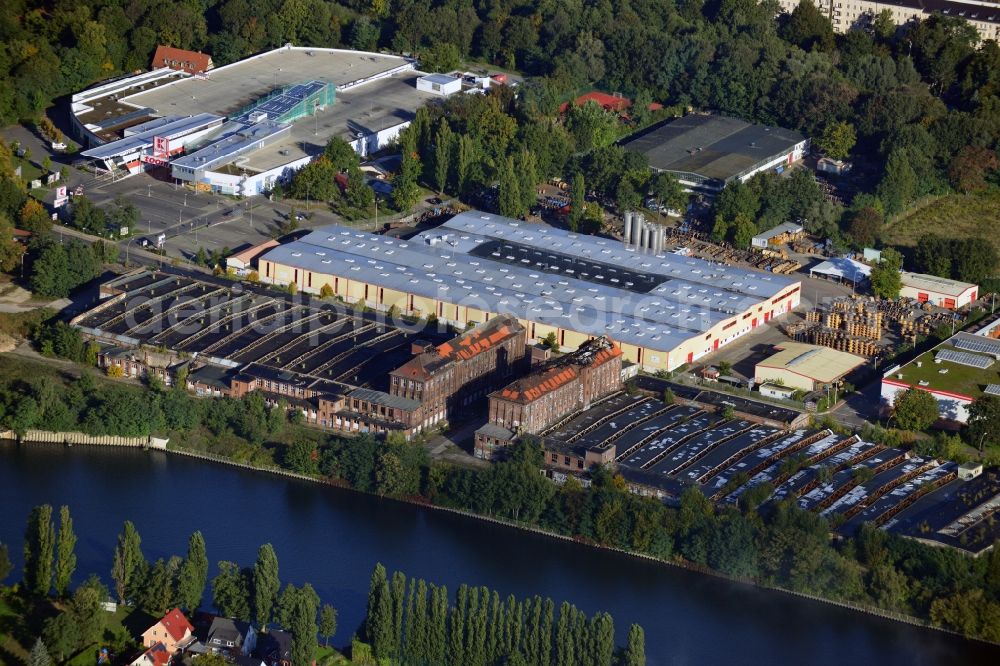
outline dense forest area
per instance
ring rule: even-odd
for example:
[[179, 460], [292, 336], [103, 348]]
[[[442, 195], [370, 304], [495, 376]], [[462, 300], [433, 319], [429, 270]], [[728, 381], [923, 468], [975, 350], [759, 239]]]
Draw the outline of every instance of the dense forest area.
[[[605, 0], [339, 0], [184, 0], [166, 5], [148, 0], [12, 1], [0, 19], [0, 121], [37, 120], [56, 99], [99, 80], [145, 68], [158, 43], [208, 51], [218, 66], [284, 43], [388, 50], [419, 56], [427, 69], [449, 69], [465, 59], [515, 69], [528, 77], [515, 98], [501, 91], [484, 101], [457, 100], [449, 105], [446, 128], [435, 110], [412, 136], [413, 163], [404, 165], [397, 209], [415, 198], [414, 180], [461, 195], [470, 183], [501, 184], [498, 207], [511, 214], [523, 211], [528, 177], [583, 176], [573, 225], [595, 220], [582, 203], [583, 192], [602, 195], [621, 205], [631, 205], [656, 186], [641, 164], [614, 151], [623, 129], [599, 109], [576, 110], [557, 123], [559, 104], [591, 86], [634, 97], [637, 117], [655, 99], [670, 114], [688, 108], [713, 110], [762, 123], [801, 130], [829, 155], [860, 157], [872, 177], [859, 194], [841, 205], [818, 196], [813, 185], [796, 197], [781, 193], [775, 206], [760, 199], [775, 186], [760, 181], [716, 222], [717, 237], [739, 244], [751, 232], [790, 214], [802, 215], [810, 230], [846, 244], [876, 242], [885, 219], [901, 212], [925, 195], [979, 191], [994, 183], [1000, 122], [1000, 49], [994, 41], [980, 42], [976, 30], [959, 18], [939, 16], [898, 28], [881, 15], [867, 29], [834, 36], [829, 21], [807, 0], [789, 15], [781, 15], [773, 0], [626, 0], [618, 3]], [[916, 258], [919, 269], [962, 277], [960, 268]], [[625, 129], [641, 126], [653, 118], [635, 117]]]

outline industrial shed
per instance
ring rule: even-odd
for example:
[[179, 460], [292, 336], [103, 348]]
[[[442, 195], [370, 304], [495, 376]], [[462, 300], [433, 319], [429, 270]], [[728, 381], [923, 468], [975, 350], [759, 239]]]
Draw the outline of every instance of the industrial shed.
[[977, 299], [978, 285], [958, 281], [931, 275], [921, 274], [902, 271], [901, 276], [902, 285], [899, 296], [912, 298], [922, 303], [927, 302], [937, 306], [949, 309], [955, 309], [964, 307]]
[[827, 347], [800, 343], [788, 342], [776, 347], [779, 351], [767, 359], [757, 364], [755, 371], [755, 383], [779, 383], [783, 386], [808, 391], [813, 391], [836, 383], [853, 370], [866, 362], [864, 358]]
[[747, 180], [757, 173], [769, 170], [780, 172], [803, 158], [808, 146], [809, 140], [797, 131], [752, 124], [742, 120], [725, 116], [692, 114], [653, 128], [623, 143], [625, 149], [644, 154], [653, 170], [673, 173], [682, 184], [692, 189], [713, 193], [720, 191], [730, 182]]

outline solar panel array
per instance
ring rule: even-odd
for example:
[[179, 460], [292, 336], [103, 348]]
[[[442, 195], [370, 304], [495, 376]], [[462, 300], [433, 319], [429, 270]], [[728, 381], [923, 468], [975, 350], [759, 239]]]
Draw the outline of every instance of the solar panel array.
[[955, 348], [971, 351], [987, 353], [996, 356], [1000, 356], [1000, 340], [989, 338], [982, 336], [958, 336], [950, 342]]
[[984, 393], [989, 395], [1000, 396], [1000, 384], [989, 384], [984, 391]]
[[936, 356], [936, 359], [947, 361], [980, 369], [985, 369], [990, 367], [994, 363], [994, 359], [979, 355], [970, 353], [950, 350], [940, 350]]

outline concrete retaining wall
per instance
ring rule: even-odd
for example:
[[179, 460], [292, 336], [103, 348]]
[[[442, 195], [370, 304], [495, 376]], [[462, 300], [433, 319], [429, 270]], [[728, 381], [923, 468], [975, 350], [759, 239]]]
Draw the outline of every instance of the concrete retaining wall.
[[30, 429], [23, 436], [19, 436], [13, 431], [6, 431], [0, 432], [0, 439], [9, 439], [24, 443], [47, 443], [81, 445], [93, 445], [166, 449], [167, 439], [151, 437], [126, 437], [109, 435], [101, 436], [94, 436], [79, 432], [58, 432]]

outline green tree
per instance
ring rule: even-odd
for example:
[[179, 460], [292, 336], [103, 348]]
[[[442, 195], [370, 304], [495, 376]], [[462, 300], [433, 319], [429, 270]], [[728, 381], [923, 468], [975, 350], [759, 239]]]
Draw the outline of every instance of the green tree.
[[392, 614], [392, 643], [394, 651], [397, 653], [402, 646], [403, 640], [403, 620], [405, 603], [406, 581], [406, 575], [399, 571], [395, 571], [392, 576], [390, 590]]
[[950, 182], [955, 189], [964, 193], [980, 192], [987, 188], [986, 173], [998, 169], [998, 162], [996, 153], [992, 150], [977, 146], [970, 145], [963, 148], [952, 160], [949, 166], [948, 173]]
[[923, 431], [938, 419], [938, 406], [937, 401], [931, 393], [917, 388], [911, 388], [896, 395], [893, 412], [896, 423], [899, 427], [908, 430]]
[[45, 644], [55, 657], [58, 664], [67, 660], [78, 648], [81, 642], [81, 634], [80, 629], [71, 613], [63, 612], [45, 621], [43, 625], [42, 638]]
[[816, 141], [816, 146], [825, 156], [839, 160], [847, 159], [857, 140], [856, 131], [852, 124], [842, 121], [828, 123], [821, 135]]
[[13, 564], [10, 559], [8, 546], [4, 543], [0, 543], [0, 585], [2, 585], [5, 580], [10, 574], [13, 569]]
[[457, 46], [453, 43], [449, 41], [441, 40], [420, 54], [420, 66], [424, 71], [442, 73], [452, 72], [460, 66], [461, 56]]
[[644, 629], [639, 625], [634, 624], [629, 629], [623, 662], [624, 666], [646, 666]]
[[272, 545], [268, 543], [259, 548], [256, 562], [253, 568], [252, 579], [253, 601], [253, 612], [258, 626], [265, 630], [272, 618], [272, 614], [280, 589], [279, 569], [277, 557]]
[[464, 635], [467, 622], [466, 616], [469, 590], [467, 585], [463, 584], [457, 589], [455, 604], [449, 616], [447, 648], [447, 659], [446, 663], [450, 666], [461, 666], [466, 664]]
[[531, 150], [525, 149], [521, 151], [517, 167], [518, 189], [522, 200], [521, 205], [522, 214], [526, 214], [537, 201], [536, 188], [540, 179], [538, 172], [537, 158]]
[[500, 170], [499, 179], [498, 205], [500, 214], [509, 217], [518, 218], [526, 212], [523, 203], [524, 199], [521, 194], [520, 182], [515, 171], [515, 166], [512, 157], [507, 157]]
[[869, 247], [873, 245], [878, 238], [881, 232], [882, 222], [882, 215], [875, 209], [869, 206], [865, 206], [852, 215], [849, 226], [849, 233], [857, 245], [864, 247]]
[[888, 299], [896, 299], [902, 286], [901, 282], [902, 256], [892, 248], [887, 248], [882, 251], [880, 261], [871, 269], [870, 281], [873, 292], [878, 296]]
[[345, 140], [338, 136], [332, 136], [324, 148], [323, 155], [329, 162], [333, 169], [337, 172], [347, 172], [360, 166], [360, 159], [357, 153], [351, 145]]
[[617, 117], [591, 100], [581, 106], [571, 106], [566, 115], [565, 122], [567, 128], [575, 140], [577, 151], [584, 152], [596, 148], [608, 146], [615, 140], [620, 123]]
[[359, 167], [352, 167], [348, 172], [348, 185], [344, 196], [348, 205], [361, 211], [366, 211], [372, 208], [375, 203], [375, 194], [373, 189], [365, 182], [365, 178], [363, 173]]
[[77, 560], [75, 553], [77, 538], [73, 530], [73, 523], [68, 506], [63, 505], [60, 509], [60, 523], [56, 548], [56, 556], [54, 578], [54, 586], [57, 594], [62, 598], [66, 595], [74, 572], [76, 568]]
[[41, 637], [36, 639], [29, 655], [29, 666], [52, 666], [52, 660], [44, 643]]
[[293, 637], [292, 648], [292, 664], [313, 664], [318, 647], [317, 634], [319, 630], [317, 623], [317, 615], [320, 601], [318, 595], [308, 583], [293, 593], [293, 602], [289, 613], [288, 624]]
[[579, 228], [579, 223], [582, 218], [586, 201], [584, 176], [578, 172], [573, 178], [571, 192], [570, 212], [568, 218], [568, 225], [570, 230], [576, 232]]
[[205, 541], [200, 531], [196, 531], [189, 537], [187, 553], [178, 573], [177, 590], [177, 602], [181, 608], [193, 611], [198, 608], [201, 602], [207, 580], [209, 563], [207, 557]]
[[735, 217], [733, 228], [733, 243], [736, 248], [746, 248], [750, 247], [752, 239], [757, 233], [757, 227], [750, 218], [742, 214]]
[[52, 507], [46, 504], [34, 507], [29, 516], [24, 545], [24, 579], [27, 590], [34, 595], [43, 596], [47, 595], [52, 584], [56, 534], [52, 521]]
[[220, 561], [218, 565], [219, 572], [212, 581], [213, 603], [222, 616], [247, 621], [251, 618], [249, 573], [242, 570], [237, 563], [229, 561]]
[[782, 36], [789, 42], [796, 45], [805, 50], [832, 50], [834, 43], [833, 27], [828, 17], [823, 14], [811, 0], [801, 0], [799, 4], [791, 13], [782, 30]]
[[886, 215], [895, 215], [903, 211], [913, 200], [918, 190], [918, 183], [917, 176], [911, 164], [910, 158], [905, 149], [896, 149], [889, 155], [882, 179], [877, 187], [876, 194], [885, 206]]
[[452, 150], [455, 139], [449, 125], [445, 119], [442, 119], [435, 140], [434, 165], [435, 183], [439, 194], [444, 192], [448, 184], [448, 179], [451, 168]]
[[152, 615], [159, 616], [165, 613], [175, 602], [175, 582], [177, 573], [181, 565], [180, 557], [174, 556], [167, 560], [160, 558], [150, 568], [136, 595], [136, 605]]
[[416, 144], [416, 133], [412, 126], [402, 133], [400, 143], [402, 155], [400, 168], [393, 181], [392, 201], [395, 208], [400, 211], [408, 210], [413, 207], [420, 195], [420, 191], [417, 183], [421, 172], [421, 166]]
[[102, 639], [107, 625], [107, 615], [102, 606], [109, 597], [109, 592], [107, 588], [96, 575], [91, 574], [84, 582], [77, 587], [72, 596], [68, 605], [68, 612], [72, 617], [79, 631], [81, 647], [94, 644]]
[[393, 614], [391, 594], [384, 566], [378, 562], [371, 577], [365, 622], [365, 633], [376, 657], [380, 659], [390, 659], [395, 652], [393, 624]]
[[324, 639], [324, 645], [328, 646], [331, 638], [336, 634], [337, 626], [337, 612], [335, 608], [329, 604], [324, 604], [320, 613], [319, 628], [319, 633]]
[[666, 206], [670, 209], [682, 212], [686, 209], [688, 198], [688, 194], [684, 191], [683, 187], [675, 176], [668, 172], [661, 172], [655, 175], [651, 182], [651, 195], [656, 199], [659, 204]]
[[1000, 398], [992, 395], [983, 395], [973, 401], [969, 408], [968, 429], [969, 442], [981, 450], [985, 446], [1000, 446]]
[[147, 565], [145, 558], [141, 550], [141, 539], [132, 521], [125, 521], [122, 531], [119, 535], [114, 554], [112, 576], [116, 586], [116, 593], [121, 603], [127, 603], [139, 589], [145, 576]]
[[430, 585], [430, 603], [428, 623], [426, 656], [429, 663], [437, 664], [445, 662], [448, 630], [448, 596], [447, 587]]
[[481, 150], [475, 138], [467, 134], [458, 135], [456, 166], [456, 193], [460, 196], [465, 195], [473, 175], [474, 166], [480, 157]]

